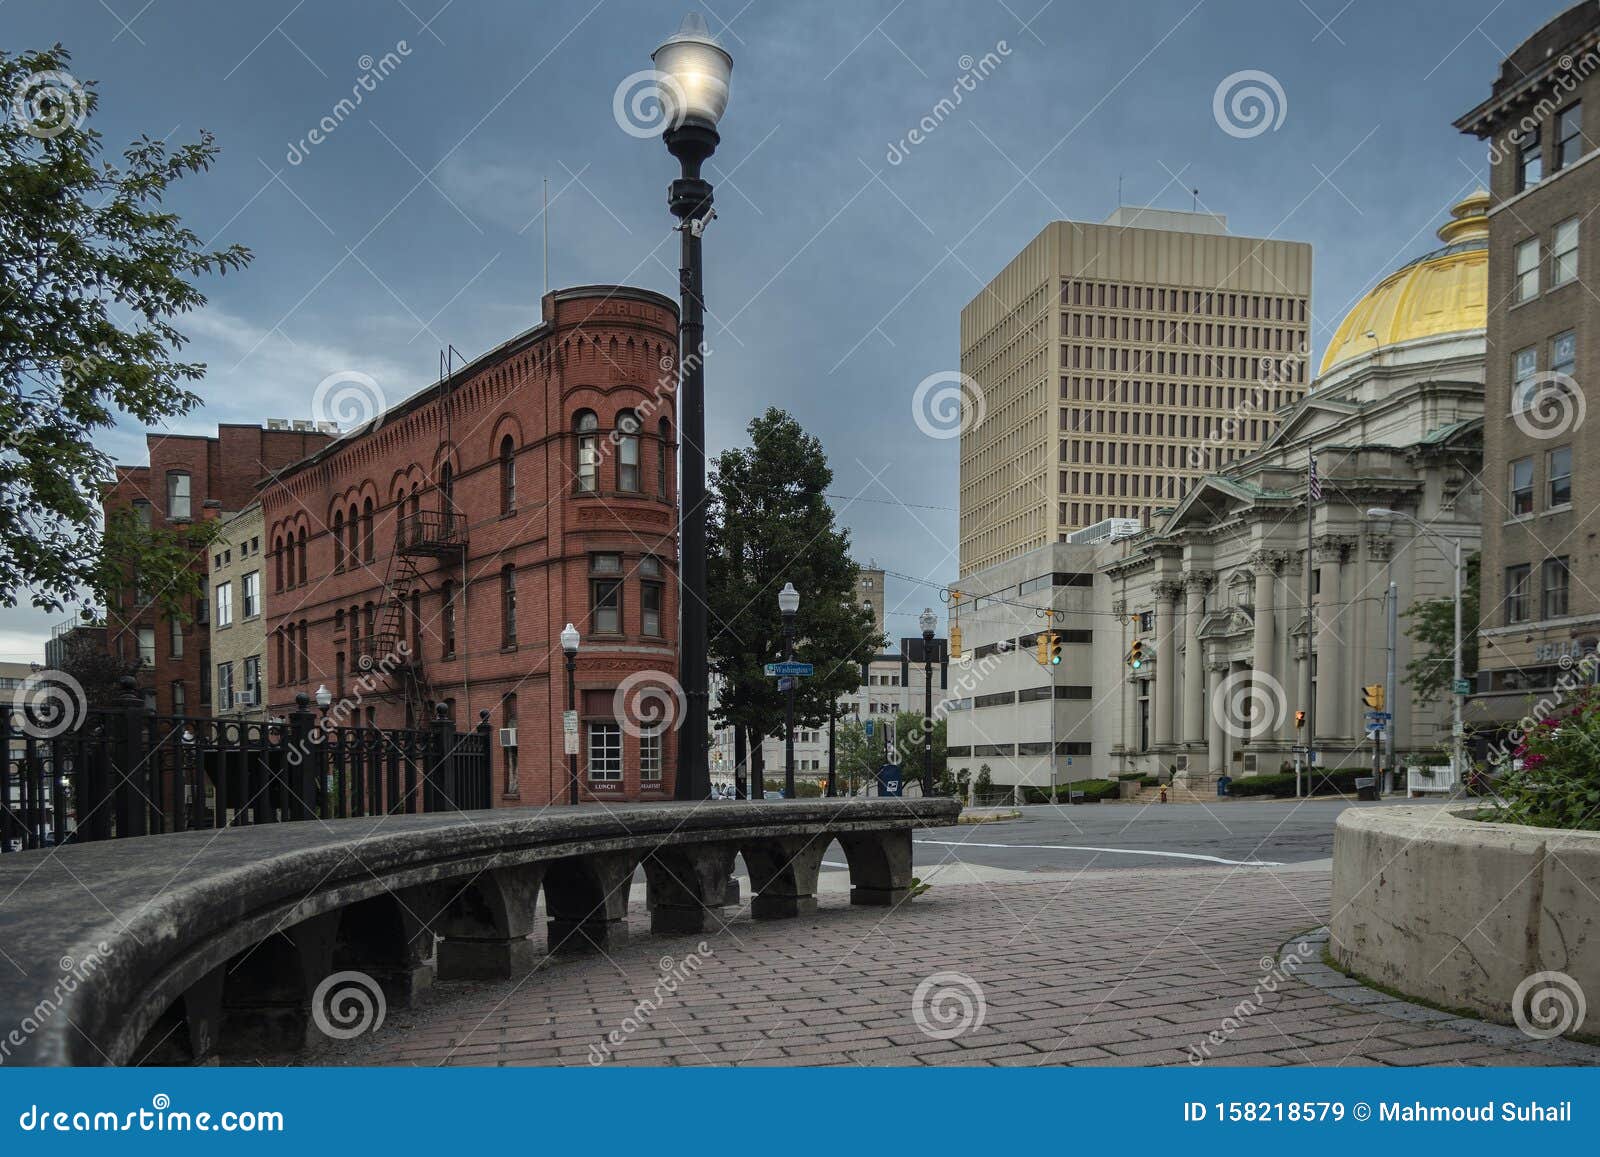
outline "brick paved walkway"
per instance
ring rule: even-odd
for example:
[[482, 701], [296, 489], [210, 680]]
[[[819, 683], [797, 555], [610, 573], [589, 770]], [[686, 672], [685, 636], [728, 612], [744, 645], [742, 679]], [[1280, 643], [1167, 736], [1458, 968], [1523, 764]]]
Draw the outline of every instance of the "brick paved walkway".
[[[1280, 944], [1326, 921], [1330, 875], [1320, 866], [1310, 870], [1129, 870], [1043, 877], [1031, 882], [937, 887], [899, 912], [850, 908], [840, 893], [825, 894], [815, 918], [755, 924], [741, 911], [724, 929], [703, 937], [709, 951], [694, 966], [685, 960], [701, 939], [648, 937], [643, 907], [632, 910], [633, 936], [607, 958], [552, 962], [520, 982], [440, 985], [411, 1010], [391, 1009], [379, 1033], [308, 1055], [314, 1063], [581, 1065], [595, 1062], [649, 1065], [844, 1065], [975, 1064], [1161, 1065], [1189, 1063], [1191, 1046], [1210, 1048], [1209, 1065], [1554, 1064], [1547, 1056], [1372, 1012], [1293, 979], [1282, 982], [1229, 1032], [1222, 1024], [1271, 974]], [[938, 972], [963, 974], [981, 992], [983, 1020], [951, 1039], [936, 1039], [919, 1026], [912, 1004], [920, 982]], [[977, 1001], [959, 978], [936, 981], [928, 1025], [954, 1028]], [[683, 977], [637, 1025], [629, 1019], [665, 976]]]

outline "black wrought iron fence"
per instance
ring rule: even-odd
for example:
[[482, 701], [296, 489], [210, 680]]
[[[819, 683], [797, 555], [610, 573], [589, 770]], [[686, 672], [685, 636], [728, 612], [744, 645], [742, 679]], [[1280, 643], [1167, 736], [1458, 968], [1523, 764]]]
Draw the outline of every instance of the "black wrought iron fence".
[[441, 707], [437, 719], [418, 729], [343, 727], [312, 710], [305, 695], [285, 719], [262, 722], [154, 715], [135, 693], [110, 710], [85, 710], [72, 728], [60, 731], [19, 710], [5, 717], [6, 758], [0, 768], [0, 853], [50, 846], [56, 843], [148, 835], [202, 828], [381, 815], [435, 813], [484, 809], [493, 806], [490, 733], [486, 711], [475, 728], [462, 733]]

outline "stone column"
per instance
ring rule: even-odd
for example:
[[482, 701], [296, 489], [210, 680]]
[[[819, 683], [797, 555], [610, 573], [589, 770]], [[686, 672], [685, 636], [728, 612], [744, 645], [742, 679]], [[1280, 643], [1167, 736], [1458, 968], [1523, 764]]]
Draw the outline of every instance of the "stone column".
[[1155, 586], [1157, 625], [1156, 657], [1157, 677], [1154, 729], [1154, 741], [1157, 748], [1169, 746], [1174, 742], [1175, 708], [1177, 689], [1177, 644], [1178, 612], [1183, 589], [1179, 583], [1162, 583]]
[[1206, 590], [1209, 583], [1209, 572], [1186, 572], [1184, 579], [1187, 595], [1185, 620], [1186, 646], [1183, 679], [1183, 741], [1186, 745], [1198, 746], [1206, 742], [1205, 719], [1205, 692], [1202, 659], [1202, 646], [1199, 635]]
[[1344, 679], [1346, 643], [1339, 628], [1344, 599], [1341, 577], [1346, 549], [1342, 540], [1326, 538], [1318, 542], [1316, 560], [1320, 575], [1320, 592], [1317, 596], [1316, 651], [1316, 730], [1318, 738], [1342, 736], [1349, 727], [1342, 714], [1343, 707], [1341, 690]]
[[1275, 737], [1282, 725], [1282, 715], [1292, 710], [1287, 707], [1287, 689], [1282, 688], [1282, 674], [1277, 668], [1276, 599], [1278, 557], [1263, 551], [1253, 559], [1255, 583], [1252, 677], [1258, 687], [1266, 690], [1256, 696], [1258, 702], [1270, 704], [1279, 715], [1262, 720], [1259, 731], [1252, 729], [1251, 741], [1265, 741]]
[[1227, 665], [1209, 664], [1206, 669], [1206, 681], [1205, 696], [1207, 724], [1207, 771], [1213, 774], [1224, 774], [1227, 769], [1227, 757], [1226, 750], [1227, 738], [1224, 728], [1224, 714], [1223, 705], [1217, 703], [1217, 696], [1227, 672]]

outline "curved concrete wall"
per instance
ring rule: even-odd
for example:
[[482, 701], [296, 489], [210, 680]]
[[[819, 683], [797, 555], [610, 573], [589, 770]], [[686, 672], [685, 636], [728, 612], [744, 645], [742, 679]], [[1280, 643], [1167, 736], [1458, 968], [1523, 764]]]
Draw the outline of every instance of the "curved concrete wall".
[[1400, 992], [1449, 1008], [1468, 1009], [1491, 1020], [1511, 1024], [1513, 995], [1525, 978], [1542, 971], [1561, 971], [1577, 982], [1587, 1001], [1587, 1017], [1572, 1031], [1600, 1035], [1600, 834], [1482, 822], [1470, 818], [1476, 810], [1436, 805], [1344, 810], [1336, 824], [1330, 947], [1335, 960], [1350, 971]]

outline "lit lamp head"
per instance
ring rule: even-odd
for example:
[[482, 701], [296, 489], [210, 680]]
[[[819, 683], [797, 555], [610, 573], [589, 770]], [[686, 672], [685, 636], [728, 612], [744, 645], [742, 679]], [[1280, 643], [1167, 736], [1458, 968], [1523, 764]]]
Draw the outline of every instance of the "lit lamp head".
[[1366, 510], [1366, 517], [1371, 520], [1384, 521], [1402, 519], [1407, 517], [1400, 512], [1387, 508], [1374, 507]]
[[315, 701], [320, 708], [325, 710], [331, 705], [333, 696], [325, 684], [320, 684], [315, 693]]
[[778, 594], [778, 602], [780, 611], [785, 619], [791, 619], [796, 615], [800, 602], [800, 597], [798, 592], [791, 582], [787, 582]]
[[932, 639], [937, 626], [937, 618], [931, 607], [926, 607], [919, 617], [919, 622], [924, 639]]
[[732, 57], [711, 34], [703, 18], [696, 12], [690, 12], [684, 19], [680, 29], [652, 53], [652, 61], [659, 75], [658, 86], [669, 134], [685, 125], [696, 124], [714, 131], [727, 106], [732, 63]]
[[569, 622], [560, 633], [560, 642], [563, 652], [569, 657], [577, 655], [580, 642], [579, 632], [573, 624]]

